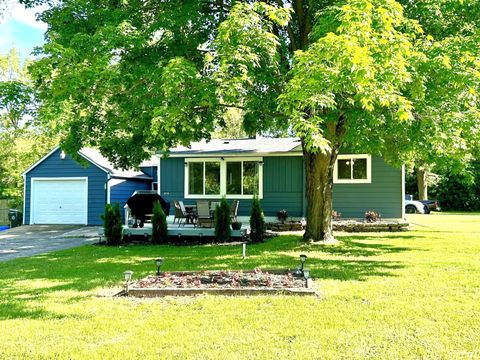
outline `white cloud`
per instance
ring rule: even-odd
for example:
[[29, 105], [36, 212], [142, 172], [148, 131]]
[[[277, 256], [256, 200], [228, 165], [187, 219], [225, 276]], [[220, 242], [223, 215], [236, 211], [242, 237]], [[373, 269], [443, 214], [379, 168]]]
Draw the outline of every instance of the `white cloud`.
[[16, 2], [14, 2], [6, 12], [2, 20], [7, 22], [11, 19], [24, 24], [30, 27], [40, 29], [44, 31], [47, 29], [47, 25], [41, 21], [37, 21], [36, 14], [46, 9], [46, 6], [31, 8], [33, 9], [27, 9], [22, 5]]

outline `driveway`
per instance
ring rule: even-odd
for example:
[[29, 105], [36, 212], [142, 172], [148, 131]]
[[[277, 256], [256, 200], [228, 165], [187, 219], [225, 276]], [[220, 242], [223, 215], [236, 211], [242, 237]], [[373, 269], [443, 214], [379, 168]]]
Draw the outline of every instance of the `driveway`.
[[89, 227], [74, 225], [27, 225], [0, 232], [0, 262], [22, 257], [26, 257], [79, 246], [93, 243], [98, 240], [97, 231], [97, 227]]

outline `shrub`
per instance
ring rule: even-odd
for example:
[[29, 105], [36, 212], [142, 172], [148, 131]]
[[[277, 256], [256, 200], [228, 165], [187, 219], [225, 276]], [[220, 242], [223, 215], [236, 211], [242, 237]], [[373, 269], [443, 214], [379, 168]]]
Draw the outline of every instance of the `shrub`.
[[215, 223], [215, 232], [216, 240], [220, 242], [226, 242], [230, 239], [231, 231], [231, 217], [230, 208], [224, 196], [220, 203], [216, 208], [214, 217]]
[[381, 217], [381, 216], [378, 212], [370, 210], [368, 211], [366, 211], [364, 216], [366, 221], [370, 223], [378, 221]]
[[442, 175], [439, 182], [430, 188], [429, 199], [437, 199], [440, 203], [442, 210], [473, 211], [480, 211], [480, 160], [477, 160], [465, 165], [465, 170], [460, 173], [448, 172]]
[[107, 245], [119, 245], [122, 241], [123, 226], [121, 221], [120, 208], [119, 203], [112, 204], [106, 204], [105, 209], [105, 213], [101, 217], [104, 223], [104, 234], [106, 239]]
[[168, 239], [168, 228], [166, 216], [161, 206], [160, 202], [156, 201], [153, 208], [152, 223], [152, 242], [157, 244], [166, 243]]
[[286, 221], [288, 217], [288, 213], [287, 210], [283, 209], [277, 212], [277, 218], [282, 224]]
[[250, 217], [250, 229], [251, 227], [250, 237], [251, 241], [255, 243], [263, 241], [266, 229], [266, 226], [263, 211], [259, 200], [257, 196], [254, 196], [252, 204], [251, 212]]

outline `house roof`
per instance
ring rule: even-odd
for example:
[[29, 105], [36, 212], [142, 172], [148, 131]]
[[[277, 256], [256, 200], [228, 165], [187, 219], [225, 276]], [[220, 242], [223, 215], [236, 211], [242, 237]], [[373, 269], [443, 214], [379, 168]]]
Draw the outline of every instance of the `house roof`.
[[[90, 148], [83, 148], [79, 151], [79, 155], [91, 163], [107, 173], [112, 177], [117, 178], [144, 179], [148, 180], [152, 180], [152, 178], [144, 173], [133, 169], [123, 170], [116, 169], [113, 164], [106, 159], [98, 150]], [[35, 168], [48, 158], [60, 148], [59, 146], [55, 147], [55, 148], [42, 158], [26, 170], [22, 175], [26, 174]]]
[[79, 153], [82, 156], [99, 167], [105, 169], [112, 177], [123, 178], [130, 178], [147, 179], [151, 180], [152, 178], [144, 173], [133, 169], [129, 169], [125, 170], [116, 169], [114, 165], [103, 156], [98, 150], [90, 148], [82, 148]]
[[215, 139], [208, 141], [193, 142], [189, 147], [181, 146], [171, 149], [170, 153], [172, 157], [188, 155], [198, 156], [240, 154], [249, 155], [292, 153], [301, 154], [301, 144], [299, 138], [268, 138], [263, 138], [226, 139]]

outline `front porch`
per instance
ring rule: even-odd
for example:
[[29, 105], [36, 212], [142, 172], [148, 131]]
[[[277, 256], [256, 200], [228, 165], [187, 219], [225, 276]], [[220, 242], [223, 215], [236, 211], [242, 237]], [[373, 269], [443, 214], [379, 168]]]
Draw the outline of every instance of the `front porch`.
[[[171, 237], [179, 237], [177, 238], [186, 237], [215, 237], [215, 231], [214, 227], [199, 227], [189, 223], [187, 224], [182, 223], [179, 227], [178, 223], [173, 223], [174, 216], [170, 216], [167, 218], [168, 228], [168, 235]], [[142, 228], [138, 227], [136, 228], [126, 225], [124, 227], [124, 236], [139, 236], [150, 237], [152, 234], [152, 227], [151, 223], [145, 223]], [[231, 230], [231, 237], [241, 239], [247, 237], [249, 230], [248, 222], [239, 230]]]

